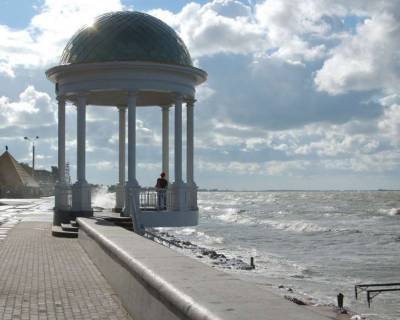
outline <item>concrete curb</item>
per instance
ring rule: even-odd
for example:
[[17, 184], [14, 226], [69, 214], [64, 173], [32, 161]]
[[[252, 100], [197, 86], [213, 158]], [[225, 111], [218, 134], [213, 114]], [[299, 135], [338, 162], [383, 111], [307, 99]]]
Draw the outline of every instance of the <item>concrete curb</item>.
[[135, 320], [173, 320], [180, 319], [203, 320], [219, 320], [223, 319], [236, 320], [248, 319], [279, 320], [324, 320], [328, 319], [306, 308], [296, 305], [273, 293], [264, 286], [258, 285], [240, 280], [231, 274], [212, 268], [204, 264], [108, 222], [101, 219], [77, 218], [80, 229], [78, 240], [89, 256], [97, 266], [119, 297], [125, 308]]
[[[181, 292], [150, 270], [137, 259], [132, 257], [114, 243], [105, 237], [87, 223], [86, 219], [76, 218], [80, 228], [80, 232], [84, 231], [87, 235], [98, 243], [108, 255], [119, 261], [136, 279], [145, 284], [147, 288], [151, 290], [153, 295], [168, 306], [168, 309], [177, 315], [179, 319], [184, 318], [196, 320], [222, 320], [221, 318], [213, 314], [203, 307], [195, 302], [192, 298]], [[111, 226], [113, 226], [113, 223], [103, 222]], [[136, 236], [132, 232], [132, 236]], [[136, 315], [132, 314], [133, 318]], [[124, 231], [121, 227], [121, 231]]]

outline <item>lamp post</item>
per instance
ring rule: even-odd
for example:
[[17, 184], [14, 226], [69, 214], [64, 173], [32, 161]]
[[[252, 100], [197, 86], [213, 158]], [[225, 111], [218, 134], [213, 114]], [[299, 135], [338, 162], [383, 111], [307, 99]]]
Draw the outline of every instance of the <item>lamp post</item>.
[[30, 138], [25, 136], [24, 139], [31, 142], [32, 144], [32, 175], [34, 178], [35, 166], [35, 141], [39, 139], [39, 136], [33, 137], [35, 138]]

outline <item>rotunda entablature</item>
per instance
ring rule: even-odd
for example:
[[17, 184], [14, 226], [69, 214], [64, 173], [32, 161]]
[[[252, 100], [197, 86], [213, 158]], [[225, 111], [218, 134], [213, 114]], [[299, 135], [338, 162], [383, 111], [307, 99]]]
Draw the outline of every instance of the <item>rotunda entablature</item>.
[[181, 94], [186, 98], [193, 98], [195, 94], [195, 87], [205, 81], [207, 77], [207, 73], [200, 69], [192, 67], [145, 62], [111, 62], [80, 64], [63, 65], [54, 67], [50, 69], [46, 72], [47, 77], [56, 84], [57, 94], [64, 96], [70, 101], [79, 93], [86, 93], [88, 104], [108, 106], [114, 106], [118, 104], [126, 104], [126, 94], [123, 92], [132, 91], [139, 91], [137, 106], [165, 105], [173, 103], [173, 98], [170, 94], [177, 92]]

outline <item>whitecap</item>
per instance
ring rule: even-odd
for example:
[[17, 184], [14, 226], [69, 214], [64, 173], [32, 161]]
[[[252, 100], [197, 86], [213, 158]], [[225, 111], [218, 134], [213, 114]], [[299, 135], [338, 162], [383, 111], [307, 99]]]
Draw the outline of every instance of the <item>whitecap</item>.
[[289, 231], [301, 233], [316, 232], [324, 232], [331, 231], [331, 229], [329, 228], [323, 227], [313, 223], [302, 221], [278, 221], [264, 220], [264, 224], [265, 223], [276, 229]]
[[110, 209], [114, 207], [115, 205], [115, 193], [112, 193], [108, 192], [107, 187], [103, 186], [95, 190], [92, 199], [92, 206], [95, 207]]
[[182, 228], [184, 229], [179, 229], [175, 231], [176, 234], [187, 235], [191, 235], [195, 233], [196, 231], [196, 229], [194, 228]]
[[237, 220], [237, 211], [233, 208], [229, 208], [227, 209], [226, 209], [224, 214], [218, 215], [217, 218], [223, 221], [230, 222], [236, 222]]
[[238, 211], [238, 209], [233, 208], [229, 208], [224, 211], [226, 212], [222, 214], [215, 217], [218, 219], [225, 222], [241, 224], [251, 224], [252, 220], [247, 216], [243, 214], [246, 213], [242, 211]]
[[[199, 231], [192, 234], [197, 240], [199, 242], [202, 244], [207, 245], [221, 244], [224, 242], [224, 238], [221, 236], [211, 236], [203, 232]], [[190, 229], [188, 228], [187, 228], [185, 229]]]
[[351, 320], [361, 320], [366, 319], [364, 316], [358, 315], [353, 315], [351, 318]]
[[387, 215], [392, 216], [400, 215], [400, 208], [396, 208], [384, 209], [382, 208], [378, 210], [378, 213]]
[[259, 199], [263, 202], [268, 203], [272, 203], [277, 201], [277, 199], [274, 195], [270, 194], [268, 195], [264, 198], [264, 197], [261, 199]]

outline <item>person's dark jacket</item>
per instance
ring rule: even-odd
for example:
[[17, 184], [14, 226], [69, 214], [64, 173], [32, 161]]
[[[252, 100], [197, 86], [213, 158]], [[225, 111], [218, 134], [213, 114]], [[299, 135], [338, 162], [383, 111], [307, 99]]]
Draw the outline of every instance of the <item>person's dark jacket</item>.
[[164, 178], [158, 178], [157, 181], [156, 188], [160, 188], [163, 189], [167, 188], [168, 184], [168, 181]]

